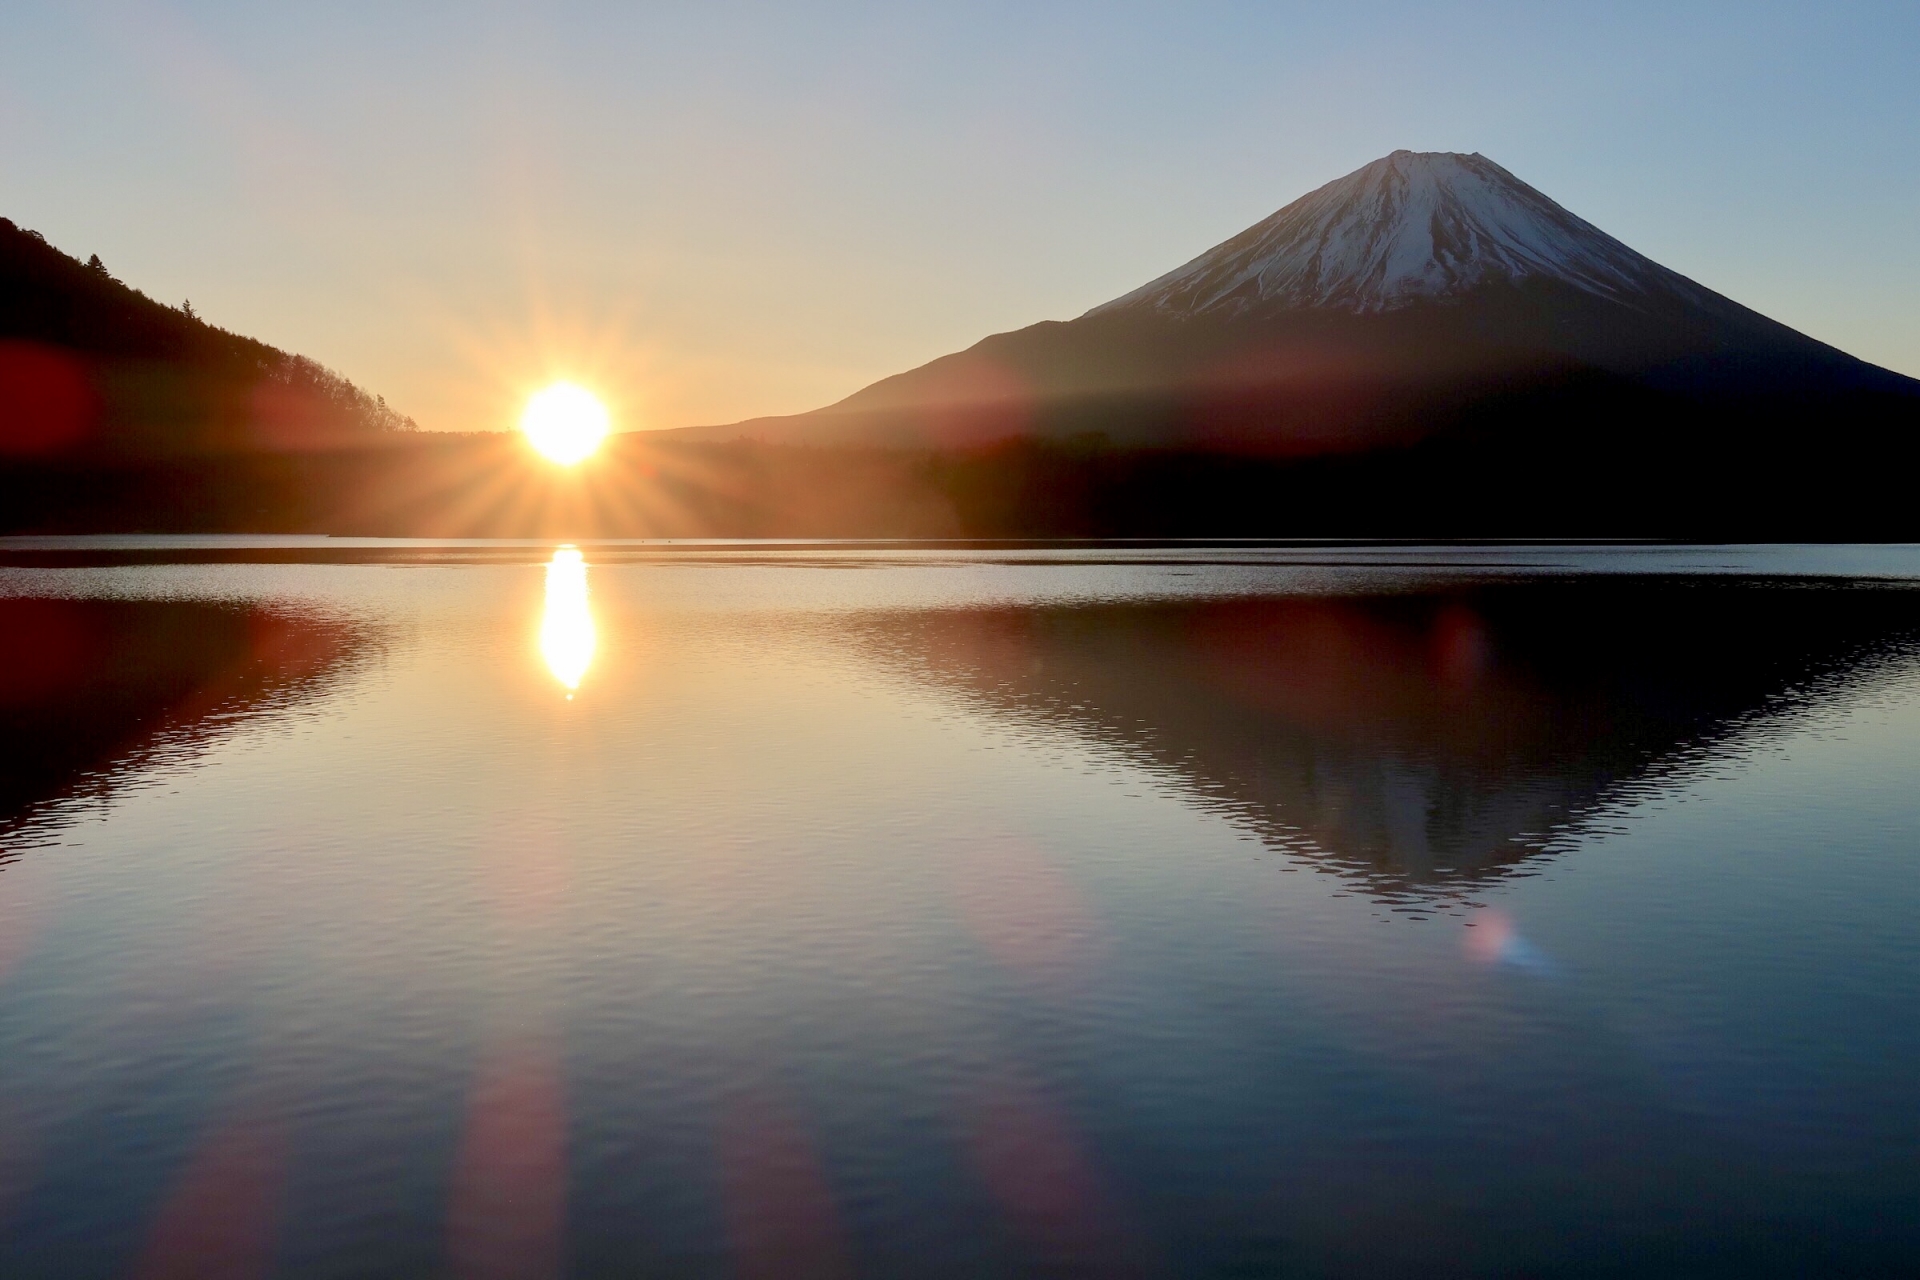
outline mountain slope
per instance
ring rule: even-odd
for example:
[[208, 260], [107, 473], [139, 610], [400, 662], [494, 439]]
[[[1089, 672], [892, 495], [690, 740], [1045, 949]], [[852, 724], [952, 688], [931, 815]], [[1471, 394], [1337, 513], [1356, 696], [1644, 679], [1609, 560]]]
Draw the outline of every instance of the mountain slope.
[[363, 439], [413, 427], [409, 419], [315, 362], [204, 323], [186, 309], [166, 306], [113, 278], [96, 256], [86, 265], [47, 244], [40, 235], [0, 218], [0, 456], [31, 457], [74, 454], [172, 454], [241, 449], [303, 449]]
[[1319, 189], [1181, 267], [1072, 321], [1034, 324], [872, 385], [821, 411], [676, 433], [683, 438], [972, 446], [1013, 437], [1099, 435], [1119, 444], [1241, 449], [1281, 455], [1349, 454], [1452, 434], [1502, 434], [1528, 413], [1728, 418], [1749, 412], [1897, 416], [1920, 404], [1920, 383], [1867, 364], [1752, 311], [1646, 258], [1563, 208], [1484, 156], [1399, 151]]

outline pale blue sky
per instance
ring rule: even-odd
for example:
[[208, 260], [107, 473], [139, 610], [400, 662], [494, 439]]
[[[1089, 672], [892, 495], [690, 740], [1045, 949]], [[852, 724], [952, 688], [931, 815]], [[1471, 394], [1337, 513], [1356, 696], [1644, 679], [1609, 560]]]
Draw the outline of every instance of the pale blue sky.
[[1877, 362], [1920, 376], [1920, 3], [1309, 4], [438, 4], [0, 3], [0, 212], [168, 302], [188, 298], [213, 322], [319, 358], [436, 428], [508, 426], [524, 389], [551, 373], [572, 373], [607, 389], [627, 427], [670, 426], [810, 408], [994, 331], [1076, 314], [1159, 274], [1301, 194], [1395, 148], [1480, 151], [1650, 256], [1787, 323]]

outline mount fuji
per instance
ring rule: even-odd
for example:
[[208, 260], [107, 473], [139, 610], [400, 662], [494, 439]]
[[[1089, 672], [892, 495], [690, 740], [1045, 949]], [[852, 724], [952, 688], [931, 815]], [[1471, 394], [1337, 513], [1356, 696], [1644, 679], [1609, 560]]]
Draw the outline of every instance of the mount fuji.
[[1920, 424], [1920, 383], [1854, 358], [1753, 311], [1639, 254], [1480, 154], [1395, 152], [1310, 193], [1182, 266], [1077, 318], [999, 334], [808, 413], [669, 433], [681, 439], [974, 448], [1019, 438], [1303, 459], [1475, 448], [1481, 460], [1509, 469], [1517, 456], [1591, 459], [1635, 450], [1698, 468], [1728, 454], [1792, 454], [1813, 438], [1852, 450], [1907, 449]]

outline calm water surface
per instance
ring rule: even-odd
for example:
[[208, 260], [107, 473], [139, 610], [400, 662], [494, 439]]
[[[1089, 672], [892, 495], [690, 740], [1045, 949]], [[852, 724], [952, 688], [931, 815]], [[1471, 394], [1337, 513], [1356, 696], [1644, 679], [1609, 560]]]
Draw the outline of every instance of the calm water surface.
[[0, 540], [0, 1276], [1092, 1276], [1913, 1274], [1920, 1250], [1920, 550], [1891, 549], [916, 549], [903, 547], [454, 544]]

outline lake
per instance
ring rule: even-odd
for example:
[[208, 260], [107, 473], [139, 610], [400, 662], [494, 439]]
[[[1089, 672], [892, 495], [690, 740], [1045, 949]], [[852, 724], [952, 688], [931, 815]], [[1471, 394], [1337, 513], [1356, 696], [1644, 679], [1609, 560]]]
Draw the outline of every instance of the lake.
[[405, 543], [326, 539], [0, 539], [0, 1276], [1822, 1276], [1920, 1271], [1920, 548], [1472, 547]]

